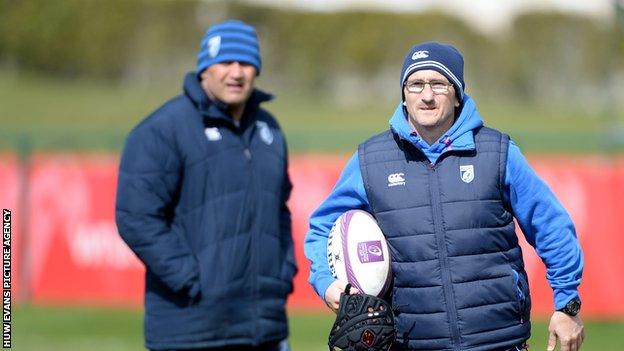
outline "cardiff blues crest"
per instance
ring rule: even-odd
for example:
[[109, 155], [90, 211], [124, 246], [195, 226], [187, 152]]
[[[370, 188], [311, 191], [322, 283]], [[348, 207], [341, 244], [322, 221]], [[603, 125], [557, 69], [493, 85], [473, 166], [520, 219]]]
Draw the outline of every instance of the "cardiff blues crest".
[[474, 166], [472, 165], [460, 165], [460, 175], [461, 179], [463, 182], [468, 183], [472, 182], [474, 178]]
[[208, 41], [208, 52], [211, 58], [213, 58], [217, 56], [220, 50], [221, 38], [221, 36], [217, 36], [210, 38]]
[[274, 139], [273, 134], [267, 123], [263, 121], [256, 121], [256, 125], [259, 131], [260, 139], [268, 145], [272, 144], [273, 140]]

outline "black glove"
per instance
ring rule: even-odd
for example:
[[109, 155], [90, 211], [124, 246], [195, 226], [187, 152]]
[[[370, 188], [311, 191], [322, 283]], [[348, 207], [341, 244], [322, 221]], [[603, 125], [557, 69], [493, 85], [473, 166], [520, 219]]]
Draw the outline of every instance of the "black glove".
[[330, 351], [338, 350], [371, 351], [386, 351], [390, 349], [396, 337], [394, 318], [391, 307], [386, 301], [371, 295], [359, 294], [349, 295], [351, 284], [347, 284], [345, 291], [341, 296], [336, 319], [330, 332], [328, 345]]

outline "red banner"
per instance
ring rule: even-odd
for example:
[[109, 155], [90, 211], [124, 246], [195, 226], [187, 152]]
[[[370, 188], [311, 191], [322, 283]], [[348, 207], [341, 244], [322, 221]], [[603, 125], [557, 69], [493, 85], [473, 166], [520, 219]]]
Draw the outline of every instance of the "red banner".
[[[14, 293], [35, 303], [141, 305], [143, 293], [143, 266], [118, 236], [114, 219], [114, 211], [118, 158], [111, 155], [35, 155], [26, 166], [13, 155], [3, 154], [0, 158], [0, 204], [12, 211], [13, 239], [12, 252]], [[624, 281], [622, 273], [624, 266], [624, 237], [619, 235], [617, 218], [624, 213], [624, 158], [599, 158], [543, 157], [530, 159], [537, 172], [552, 188], [573, 218], [585, 255], [585, 272], [581, 289], [584, 315], [624, 317]], [[293, 214], [293, 230], [300, 271], [295, 280], [295, 291], [289, 301], [289, 307], [296, 308], [321, 309], [325, 308], [308, 283], [309, 266], [303, 252], [303, 240], [307, 230], [309, 216], [331, 190], [348, 157], [340, 156], [298, 155], [292, 158], [290, 171], [294, 189], [289, 205]], [[546, 283], [544, 267], [532, 248], [523, 242], [525, 260], [530, 279], [535, 314], [543, 315], [552, 312], [552, 292]], [[22, 229], [29, 235], [24, 237]]]

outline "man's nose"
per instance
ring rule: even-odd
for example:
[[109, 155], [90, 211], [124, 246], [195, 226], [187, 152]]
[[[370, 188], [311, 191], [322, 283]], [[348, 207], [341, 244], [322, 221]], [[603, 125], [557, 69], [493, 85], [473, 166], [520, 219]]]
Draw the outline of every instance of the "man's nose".
[[433, 100], [435, 94], [434, 93], [429, 83], [426, 83], [423, 90], [421, 93], [421, 96], [422, 100], [426, 101], [430, 101]]
[[243, 71], [241, 63], [237, 61], [233, 61], [230, 66], [230, 72], [233, 77], [238, 78], [243, 76]]

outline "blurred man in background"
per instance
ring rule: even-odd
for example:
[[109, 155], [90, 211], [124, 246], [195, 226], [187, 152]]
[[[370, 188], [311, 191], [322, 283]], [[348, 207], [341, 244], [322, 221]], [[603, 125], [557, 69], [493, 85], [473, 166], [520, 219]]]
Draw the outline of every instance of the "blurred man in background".
[[253, 87], [262, 67], [256, 29], [240, 21], [225, 21], [209, 28], [201, 44], [197, 69], [185, 77], [182, 94], [167, 102], [136, 126], [127, 138], [120, 164], [116, 209], [116, 219], [120, 235], [146, 266], [145, 311], [145, 346], [153, 350], [202, 349], [211, 350], [287, 350], [287, 320], [285, 305], [296, 269], [291, 232], [291, 216], [286, 204], [292, 189], [287, 169], [287, 153], [285, 139], [276, 120], [259, 105], [273, 97]]
[[311, 216], [310, 229], [305, 241], [305, 252], [311, 263], [310, 282], [329, 307], [336, 311], [345, 283], [332, 278], [326, 258], [327, 237], [334, 221], [348, 209], [363, 209], [373, 214], [387, 238], [391, 252], [394, 283], [391, 299], [396, 312], [397, 349], [424, 350], [525, 350], [530, 333], [530, 297], [527, 277], [513, 219], [517, 220], [527, 240], [535, 249], [547, 267], [547, 277], [554, 292], [554, 312], [550, 321], [548, 349], [553, 350], [558, 339], [563, 351], [578, 351], [584, 338], [584, 327], [579, 317], [580, 301], [578, 291], [583, 269], [583, 257], [571, 219], [549, 188], [535, 173], [517, 147], [505, 134], [484, 126], [474, 101], [464, 93], [463, 56], [453, 46], [432, 42], [415, 45], [405, 58], [401, 74], [401, 101], [390, 120], [390, 129], [364, 142], [348, 162], [331, 194]]

